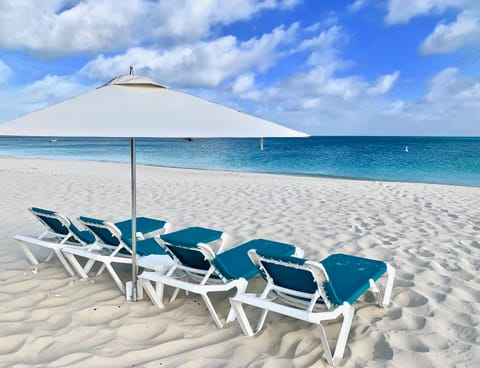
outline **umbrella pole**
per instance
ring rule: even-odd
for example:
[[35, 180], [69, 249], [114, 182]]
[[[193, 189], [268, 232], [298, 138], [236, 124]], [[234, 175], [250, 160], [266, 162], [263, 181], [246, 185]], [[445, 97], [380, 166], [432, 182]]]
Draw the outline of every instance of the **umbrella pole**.
[[132, 137], [130, 141], [131, 161], [131, 202], [132, 206], [131, 210], [132, 214], [131, 218], [132, 228], [131, 240], [132, 250], [132, 290], [131, 301], [136, 302], [137, 300], [137, 271], [136, 248], [136, 158], [135, 153], [136, 149], [135, 144], [135, 138]]

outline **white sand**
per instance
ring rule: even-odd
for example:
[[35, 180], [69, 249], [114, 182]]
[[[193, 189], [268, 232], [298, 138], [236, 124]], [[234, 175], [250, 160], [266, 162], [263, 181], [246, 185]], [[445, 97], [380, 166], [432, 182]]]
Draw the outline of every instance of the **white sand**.
[[[168, 219], [176, 229], [196, 225], [221, 229], [230, 233], [235, 244], [254, 237], [264, 237], [296, 244], [304, 248], [308, 257], [319, 260], [332, 252], [343, 252], [386, 260], [398, 269], [390, 308], [383, 310], [375, 305], [371, 296], [362, 297], [355, 305], [357, 310], [343, 363], [347, 367], [478, 367], [480, 360], [479, 324], [480, 320], [480, 188], [400, 183], [358, 181], [138, 167], [138, 215]], [[243, 336], [236, 322], [218, 331], [198, 296], [180, 297], [162, 313], [147, 300], [136, 303], [126, 302], [107, 274], [90, 281], [69, 278], [57, 259], [36, 268], [29, 265], [13, 239], [16, 234], [36, 235], [43, 229], [26, 209], [33, 205], [59, 211], [69, 216], [87, 215], [118, 221], [129, 217], [130, 205], [129, 166], [120, 164], [0, 158], [0, 367], [295, 367], [326, 366], [321, 345], [315, 326], [277, 315], [271, 315], [262, 334], [252, 339]], [[228, 300], [219, 297], [220, 312], [226, 313]], [[328, 329], [329, 334], [336, 334], [340, 323], [332, 323]]]

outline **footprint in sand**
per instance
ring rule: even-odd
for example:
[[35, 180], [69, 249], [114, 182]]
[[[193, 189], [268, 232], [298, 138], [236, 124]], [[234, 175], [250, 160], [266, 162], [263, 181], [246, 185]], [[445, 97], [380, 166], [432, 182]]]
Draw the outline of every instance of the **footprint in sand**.
[[392, 349], [383, 334], [380, 338], [375, 345], [374, 350], [374, 359], [377, 360], [391, 360], [393, 357], [394, 353]]
[[412, 288], [406, 290], [395, 296], [395, 303], [398, 305], [409, 308], [416, 308], [425, 306], [428, 302], [428, 298], [419, 293]]
[[446, 328], [446, 332], [449, 336], [454, 337], [468, 343], [473, 344], [477, 344], [478, 332], [477, 334], [476, 326], [471, 326], [458, 323], [454, 322], [448, 322], [444, 328]]
[[420, 256], [430, 258], [435, 256], [435, 254], [434, 253], [429, 251], [425, 249], [421, 249], [416, 253]]

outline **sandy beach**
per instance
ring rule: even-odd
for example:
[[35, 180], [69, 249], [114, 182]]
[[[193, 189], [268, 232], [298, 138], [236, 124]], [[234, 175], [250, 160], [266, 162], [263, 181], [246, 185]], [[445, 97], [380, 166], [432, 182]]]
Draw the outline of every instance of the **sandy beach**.
[[[294, 244], [304, 249], [306, 257], [319, 260], [336, 251], [389, 261], [397, 270], [391, 305], [386, 309], [378, 308], [369, 293], [355, 304], [356, 313], [342, 366], [350, 367], [477, 367], [480, 361], [480, 188], [438, 185], [330, 179], [305, 177], [173, 169], [139, 166], [137, 176], [138, 215], [169, 220], [175, 230], [194, 225], [223, 230], [231, 235], [231, 246], [253, 238], [262, 237]], [[149, 300], [128, 303], [107, 274], [86, 281], [68, 277], [58, 259], [35, 267], [29, 264], [13, 238], [16, 234], [39, 235], [43, 228], [27, 210], [31, 205], [56, 210], [72, 218], [83, 215], [119, 221], [130, 217], [130, 172], [127, 164], [60, 161], [1, 157], [0, 162], [0, 183], [2, 192], [0, 204], [0, 367], [275, 367], [327, 367], [316, 326], [272, 313], [262, 334], [254, 338], [244, 337], [236, 321], [221, 330], [216, 328], [200, 297], [182, 295], [161, 313]], [[227, 297], [215, 297], [223, 316], [229, 307]], [[339, 323], [331, 323], [326, 331], [333, 335], [338, 331]], [[129, 271], [126, 267], [121, 274], [128, 281]], [[39, 257], [47, 252], [36, 250]]]

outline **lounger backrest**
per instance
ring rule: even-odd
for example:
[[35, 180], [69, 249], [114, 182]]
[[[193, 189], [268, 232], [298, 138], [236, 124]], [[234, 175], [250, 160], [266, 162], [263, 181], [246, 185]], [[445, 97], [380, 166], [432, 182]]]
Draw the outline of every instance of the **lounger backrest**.
[[30, 211], [46, 228], [49, 231], [57, 235], [66, 236], [70, 235], [68, 238], [69, 241], [83, 244], [92, 244], [95, 240], [94, 235], [88, 231], [79, 229], [66, 217], [56, 212], [35, 207], [31, 207]]
[[207, 259], [209, 259], [211, 263], [215, 268], [218, 274], [226, 281], [242, 278], [249, 280], [259, 274], [258, 268], [252, 262], [247, 252], [252, 249], [259, 251], [263, 250], [274, 253], [278, 255], [293, 255], [299, 250], [295, 245], [265, 239], [257, 238], [231, 248], [216, 255], [209, 247], [199, 244], [199, 245]]
[[34, 207], [29, 210], [48, 230], [56, 234], [63, 235], [67, 235], [69, 232], [70, 221], [65, 217], [53, 211], [43, 209]]
[[[107, 248], [118, 250], [118, 253], [127, 256], [131, 256], [133, 252], [131, 238], [130, 239], [131, 234], [123, 234], [117, 225], [107, 221], [82, 216], [78, 219], [89, 229], [90, 229], [103, 244]], [[141, 256], [156, 255], [163, 255], [165, 252], [154, 238], [147, 239], [136, 242], [136, 253]]]
[[164, 241], [164, 245], [171, 254], [178, 262], [184, 266], [190, 267], [195, 269], [206, 270], [210, 269], [210, 264], [203, 253], [201, 249], [196, 246], [186, 245], [176, 245], [165, 242]]
[[107, 245], [112, 246], [118, 246], [121, 242], [122, 236], [121, 232], [114, 224], [101, 220], [83, 216], [82, 215], [79, 219], [82, 223], [85, 226], [93, 232], [100, 241]]
[[264, 279], [273, 285], [273, 287], [285, 293], [293, 295], [299, 295], [303, 294], [313, 297], [320, 297], [323, 303], [330, 309], [332, 303], [327, 294], [328, 285], [329, 281], [328, 276], [324, 268], [320, 263], [309, 261], [305, 259], [289, 256], [281, 256], [263, 251], [257, 253], [256, 249], [248, 252], [251, 261], [256, 265]]

